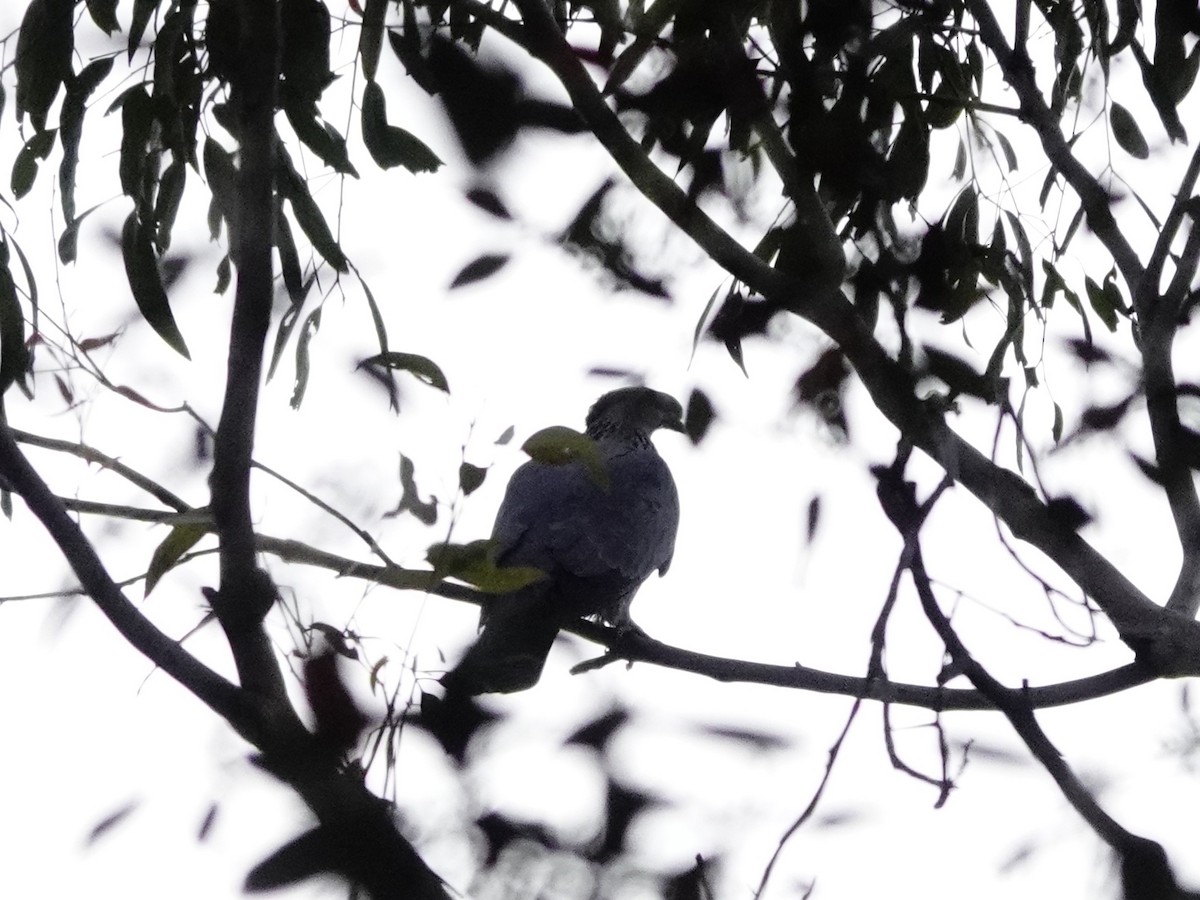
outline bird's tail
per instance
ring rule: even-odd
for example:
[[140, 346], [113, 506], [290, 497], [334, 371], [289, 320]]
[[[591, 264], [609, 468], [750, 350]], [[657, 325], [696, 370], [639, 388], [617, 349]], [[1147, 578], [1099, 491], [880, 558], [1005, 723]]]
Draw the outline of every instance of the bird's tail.
[[520, 592], [495, 598], [486, 616], [482, 633], [455, 668], [441, 679], [448, 692], [472, 695], [494, 692], [509, 693], [526, 689], [537, 683], [559, 628], [559, 624], [554, 605], [544, 590]]

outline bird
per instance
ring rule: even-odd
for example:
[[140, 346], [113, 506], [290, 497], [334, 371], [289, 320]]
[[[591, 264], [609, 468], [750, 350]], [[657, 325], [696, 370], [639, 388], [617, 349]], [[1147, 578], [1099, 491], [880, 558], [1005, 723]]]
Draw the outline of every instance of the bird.
[[493, 597], [481, 610], [479, 637], [442, 681], [449, 697], [522, 691], [537, 684], [560, 626], [573, 619], [592, 618], [622, 629], [634, 628], [629, 610], [636, 591], [653, 572], [666, 573], [672, 560], [679, 519], [679, 496], [669, 468], [650, 440], [657, 428], [685, 431], [681, 404], [672, 396], [640, 385], [608, 391], [591, 406], [586, 418], [586, 436], [593, 441], [603, 468], [603, 476], [577, 458], [558, 464], [531, 459], [513, 473], [495, 520], [491, 541], [498, 567], [534, 567], [546, 576], [514, 592]]

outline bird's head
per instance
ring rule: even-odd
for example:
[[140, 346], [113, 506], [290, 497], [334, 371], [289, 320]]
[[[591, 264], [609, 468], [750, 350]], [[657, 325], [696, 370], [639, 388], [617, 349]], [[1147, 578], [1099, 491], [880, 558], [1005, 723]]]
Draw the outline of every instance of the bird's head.
[[663, 428], [684, 432], [683, 411], [680, 403], [670, 395], [641, 386], [634, 386], [610, 391], [599, 398], [589, 410], [586, 421], [586, 433], [594, 439], [614, 436], [646, 439], [656, 429]]

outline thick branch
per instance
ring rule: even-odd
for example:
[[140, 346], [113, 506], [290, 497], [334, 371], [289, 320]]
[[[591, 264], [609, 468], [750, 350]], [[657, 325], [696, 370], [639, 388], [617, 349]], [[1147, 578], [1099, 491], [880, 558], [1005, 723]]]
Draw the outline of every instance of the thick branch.
[[231, 104], [235, 112], [239, 145], [237, 226], [231, 229], [232, 254], [238, 274], [231, 328], [224, 399], [215, 441], [211, 507], [220, 541], [220, 589], [211, 596], [214, 609], [228, 637], [242, 685], [277, 708], [281, 716], [294, 715], [288, 703], [280, 669], [262, 624], [277, 595], [268, 575], [256, 566], [255, 541], [249, 497], [251, 459], [265, 343], [268, 334], [274, 286], [272, 265], [275, 143], [274, 117], [280, 55], [278, 5], [274, 0], [245, 0], [224, 13], [239, 17], [241, 44], [231, 82]]

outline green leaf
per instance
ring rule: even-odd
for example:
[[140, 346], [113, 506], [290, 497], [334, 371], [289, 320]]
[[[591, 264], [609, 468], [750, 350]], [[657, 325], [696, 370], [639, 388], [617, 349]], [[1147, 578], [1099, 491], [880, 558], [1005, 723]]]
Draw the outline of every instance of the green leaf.
[[364, 142], [375, 163], [385, 170], [401, 165], [414, 174], [436, 171], [443, 163], [437, 155], [424, 143], [406, 130], [389, 124], [386, 117], [386, 101], [382, 90], [376, 82], [369, 82], [364, 89], [362, 109], [362, 129]]
[[17, 200], [26, 195], [33, 186], [39, 167], [39, 161], [45, 159], [53, 148], [58, 129], [49, 129], [36, 133], [27, 141], [19, 152], [14, 163], [11, 179], [11, 189]]
[[73, 16], [75, 0], [33, 0], [27, 7], [21, 25], [17, 41], [15, 65], [17, 78], [16, 103], [18, 122], [22, 121], [23, 114], [28, 113], [36, 131], [45, 131], [47, 114], [62, 85], [71, 75], [71, 63], [74, 46]]
[[474, 259], [460, 270], [454, 277], [449, 286], [451, 290], [484, 280], [499, 271], [510, 259], [509, 254], [484, 254]]
[[578, 461], [584, 468], [593, 482], [606, 491], [610, 485], [610, 479], [602, 455], [596, 442], [590, 437], [569, 427], [556, 425], [544, 428], [533, 434], [523, 443], [522, 448], [533, 460], [550, 465], [566, 465]]
[[1133, 157], [1139, 159], [1146, 159], [1149, 155], [1149, 147], [1132, 114], [1122, 105], [1114, 101], [1111, 106], [1110, 120], [1114, 137], [1120, 147]]
[[161, 543], [156, 547], [147, 570], [145, 582], [144, 597], [148, 597], [161, 578], [177, 564], [184, 554], [209, 532], [209, 528], [202, 524], [193, 524], [176, 525]]
[[387, 0], [366, 0], [363, 13], [359, 45], [359, 52], [363, 72], [369, 83], [375, 80], [382, 44]]
[[14, 383], [23, 382], [29, 363], [29, 353], [25, 341], [25, 322], [18, 297], [15, 283], [6, 264], [0, 268], [0, 397]]
[[392, 370], [407, 371], [426, 384], [447, 393], [451, 392], [447, 380], [439, 367], [427, 357], [395, 351], [387, 351], [365, 359], [359, 364], [359, 368], [376, 367]]
[[544, 571], [531, 567], [497, 567], [494, 560], [494, 543], [489, 540], [478, 540], [463, 544], [441, 542], [430, 547], [427, 552], [427, 558], [439, 578], [451, 577], [472, 585], [485, 593], [492, 594], [509, 593], [546, 578]]
[[136, 303], [144, 318], [168, 345], [189, 360], [189, 351], [174, 319], [162, 281], [151, 241], [135, 210], [128, 215], [122, 230], [121, 246], [128, 281]]
[[143, 35], [152, 15], [157, 8], [159, 0], [134, 0], [132, 18], [127, 48], [128, 52], [128, 59], [131, 60], [141, 43]]

